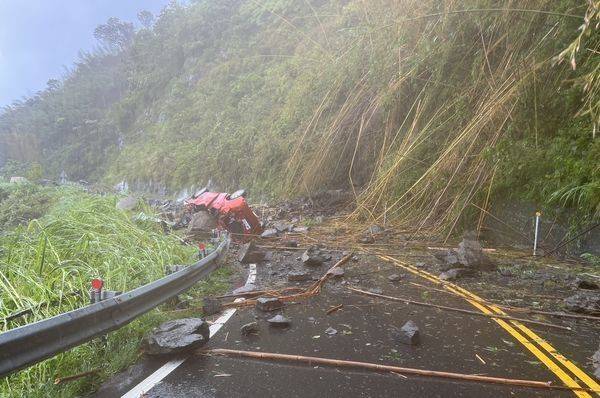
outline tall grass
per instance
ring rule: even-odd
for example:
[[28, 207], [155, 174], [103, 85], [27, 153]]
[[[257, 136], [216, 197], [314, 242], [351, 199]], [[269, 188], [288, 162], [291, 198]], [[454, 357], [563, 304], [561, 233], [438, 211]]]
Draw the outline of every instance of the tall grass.
[[[346, 180], [351, 187], [360, 186], [354, 218], [381, 221], [384, 217], [401, 226], [443, 232], [447, 238], [467, 215], [473, 215], [474, 204], [489, 210], [490, 190], [499, 161], [494, 156], [496, 146], [503, 140], [516, 140], [526, 137], [543, 147], [559, 125], [578, 113], [566, 105], [555, 105], [560, 92], [569, 90], [568, 80], [576, 75], [570, 68], [555, 63], [556, 56], [577, 35], [577, 27], [584, 22], [586, 2], [542, 0], [515, 0], [502, 2], [474, 1], [470, 2], [406, 0], [399, 1], [377, 0], [364, 9], [364, 17], [353, 21], [354, 39], [319, 66], [324, 75], [337, 76], [324, 95], [321, 103], [315, 102], [313, 115], [297, 133], [297, 139], [286, 169], [287, 189], [311, 191]], [[598, 59], [589, 53], [579, 54], [584, 71], [590, 70], [589, 81], [597, 81]], [[557, 124], [552, 125], [551, 111], [567, 113]], [[598, 103], [597, 94], [590, 90], [586, 102]], [[598, 28], [595, 21], [588, 26], [588, 37]], [[574, 192], [565, 192], [561, 196], [564, 200]]]
[[[175, 238], [164, 235], [159, 228], [134, 223], [128, 213], [115, 209], [116, 198], [93, 196], [74, 189], [61, 189], [56, 193], [60, 198], [46, 215], [8, 233], [1, 237], [2, 251], [0, 258], [0, 319], [4, 319], [1, 330], [7, 330], [22, 324], [46, 318], [88, 304], [87, 292], [92, 278], [103, 278], [106, 289], [126, 291], [162, 277], [166, 265], [191, 263], [194, 249], [183, 245]], [[53, 387], [52, 382], [55, 376], [64, 376], [95, 367], [101, 367], [101, 374], [119, 369], [121, 362], [135, 354], [140, 337], [160, 315], [156, 311], [122, 330], [110, 334], [106, 343], [91, 342], [0, 381], [0, 396], [23, 396], [74, 395], [79, 389], [90, 386], [85, 383], [77, 383], [64, 387]], [[29, 309], [28, 315], [6, 322], [8, 316]]]

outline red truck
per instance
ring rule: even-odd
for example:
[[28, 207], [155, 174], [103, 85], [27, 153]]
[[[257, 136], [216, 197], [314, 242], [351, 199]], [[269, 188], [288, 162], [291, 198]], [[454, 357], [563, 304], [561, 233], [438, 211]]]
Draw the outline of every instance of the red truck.
[[245, 240], [254, 235], [260, 235], [263, 231], [260, 221], [249, 206], [245, 198], [246, 194], [244, 190], [239, 190], [231, 194], [225, 193], [209, 192], [205, 187], [185, 202], [187, 208], [194, 212], [202, 211], [206, 211], [216, 217], [217, 223], [217, 227], [229, 231], [234, 239]]

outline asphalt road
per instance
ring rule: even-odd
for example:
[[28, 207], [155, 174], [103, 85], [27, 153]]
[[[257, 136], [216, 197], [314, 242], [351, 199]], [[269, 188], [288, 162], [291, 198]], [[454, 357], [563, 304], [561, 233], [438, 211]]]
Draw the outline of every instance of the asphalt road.
[[[252, 308], [238, 310], [212, 338], [207, 348], [220, 348], [301, 355], [376, 363], [423, 369], [509, 378], [550, 381], [557, 385], [564, 385], [558, 374], [566, 374], [582, 386], [587, 387], [568, 367], [546, 353], [553, 365], [545, 364], [525, 345], [492, 320], [431, 308], [419, 307], [358, 295], [345, 288], [350, 284], [365, 289], [378, 287], [384, 294], [472, 310], [476, 309], [462, 298], [414, 286], [409, 282], [428, 283], [422, 276], [379, 262], [360, 262], [348, 264], [344, 278], [329, 282], [320, 295], [272, 313], [264, 313]], [[159, 377], [151, 389], [144, 391], [144, 397], [325, 397], [555, 397], [594, 396], [584, 392], [550, 391], [417, 376], [402, 376], [394, 374], [237, 358], [209, 357], [194, 354], [164, 377]], [[587, 375], [593, 375], [586, 355], [597, 342], [597, 330], [585, 324], [573, 332], [528, 325], [528, 329], [541, 336], [565, 356], [568, 362]], [[125, 393], [160, 367], [164, 361], [153, 359], [144, 361], [131, 371], [128, 379], [117, 380], [118, 388], [106, 390], [97, 397], [117, 396]], [[420, 327], [421, 343], [415, 347], [395, 341], [392, 330], [401, 326], [410, 319]], [[262, 286], [284, 285], [285, 270], [259, 266], [257, 285]], [[279, 312], [292, 320], [290, 328], [278, 329], [268, 326], [266, 319]], [[257, 335], [245, 337], [240, 334], [241, 325], [257, 320], [261, 329]], [[387, 276], [392, 273], [404, 273], [403, 279], [395, 283], [388, 281]], [[328, 308], [343, 303], [343, 309], [326, 316]], [[330, 327], [338, 332], [331, 336], [324, 332]], [[556, 323], [556, 319], [543, 320]], [[548, 369], [554, 365], [560, 369]]]

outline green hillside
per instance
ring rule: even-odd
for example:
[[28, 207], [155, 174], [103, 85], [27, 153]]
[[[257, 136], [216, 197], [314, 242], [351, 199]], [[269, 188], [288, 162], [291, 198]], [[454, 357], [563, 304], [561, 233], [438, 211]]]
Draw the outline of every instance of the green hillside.
[[5, 109], [0, 116], [0, 139], [4, 144], [6, 158], [21, 162], [39, 162], [46, 176], [56, 178], [63, 169], [73, 179], [162, 183], [172, 189], [213, 179], [227, 189], [243, 186], [273, 196], [291, 196], [333, 187], [355, 187], [359, 196], [357, 216], [380, 217], [386, 208], [388, 219], [450, 231], [472, 209], [471, 202], [483, 207], [508, 194], [537, 203], [569, 207], [583, 217], [600, 215], [600, 143], [596, 130], [599, 119], [600, 2], [596, 0], [441, 0], [304, 0], [199, 0], [183, 6], [173, 2], [157, 16], [142, 12], [138, 26], [113, 19], [95, 30], [101, 49], [84, 55], [63, 80], [50, 80], [47, 90]]

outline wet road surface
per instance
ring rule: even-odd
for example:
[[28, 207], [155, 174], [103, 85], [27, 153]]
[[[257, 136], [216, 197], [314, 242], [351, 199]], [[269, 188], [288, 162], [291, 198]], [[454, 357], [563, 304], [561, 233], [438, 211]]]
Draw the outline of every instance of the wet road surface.
[[[410, 281], [424, 284], [423, 279], [382, 262], [372, 260], [348, 263], [344, 278], [328, 282], [320, 295], [271, 313], [265, 313], [251, 308], [239, 309], [212, 339], [207, 347], [301, 355], [366, 362], [422, 369], [520, 379], [547, 381], [562, 385], [558, 377], [509, 334], [492, 320], [432, 308], [418, 307], [355, 294], [346, 289], [348, 284], [362, 289], [379, 288], [387, 295], [472, 310], [472, 306], [461, 298], [411, 285]], [[375, 373], [351, 369], [341, 369], [247, 359], [194, 355], [143, 395], [149, 397], [320, 397], [328, 396], [371, 397], [575, 397], [571, 391], [550, 391], [417, 376]], [[597, 343], [597, 328], [578, 324], [577, 333], [536, 326], [529, 327], [550, 342], [563, 354], [590, 374], [585, 353]], [[409, 319], [420, 327], [421, 343], [416, 346], [401, 344], [392, 337], [392, 329], [401, 327]], [[257, 286], [289, 285], [283, 278], [286, 270], [259, 266]], [[270, 328], [265, 319], [280, 313], [291, 319], [291, 327], [284, 329]], [[241, 336], [241, 325], [257, 320], [261, 329], [257, 335]], [[139, 377], [128, 382], [130, 388], [158, 367], [157, 360], [143, 364], [149, 370], [141, 371]], [[403, 273], [403, 278], [398, 282], [390, 282], [386, 277], [393, 273]], [[326, 316], [327, 309], [343, 303], [343, 309]], [[329, 326], [338, 332], [330, 336], [324, 332]], [[316, 272], [324, 272], [333, 262]], [[126, 385], [121, 387], [120, 394], [127, 391]], [[542, 321], [557, 323], [555, 318]]]

